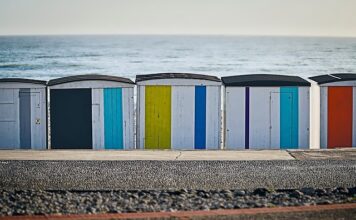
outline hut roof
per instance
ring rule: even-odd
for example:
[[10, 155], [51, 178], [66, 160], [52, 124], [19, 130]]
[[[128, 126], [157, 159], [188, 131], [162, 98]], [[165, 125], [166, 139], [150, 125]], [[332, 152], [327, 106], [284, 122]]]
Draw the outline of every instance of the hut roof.
[[156, 73], [158, 74], [154, 74], [138, 75], [136, 77], [136, 82], [146, 81], [150, 80], [167, 79], [188, 79], [205, 80], [218, 82], [222, 82], [221, 81], [218, 77], [214, 76], [200, 74], [184, 73]]
[[348, 73], [337, 73], [339, 74], [322, 75], [311, 77], [308, 78], [318, 83], [319, 84], [323, 84], [335, 82], [348, 81], [356, 80], [356, 74]]
[[310, 82], [307, 81], [300, 77], [296, 76], [279, 75], [269, 74], [253, 74], [249, 75], [238, 75], [234, 76], [222, 77], [222, 80], [225, 86], [254, 86], [258, 87], [267, 86], [311, 86]]
[[86, 74], [84, 75], [79, 75], [64, 77], [51, 80], [48, 81], [48, 85], [50, 86], [67, 83], [71, 82], [84, 81], [90, 80], [107, 81], [121, 82], [124, 83], [133, 84], [135, 83], [131, 80], [130, 79], [121, 77], [104, 75], [94, 74]]
[[10, 82], [19, 83], [28, 83], [35, 84], [46, 85], [47, 82], [42, 80], [38, 80], [22, 78], [0, 78], [0, 83], [2, 82], [6, 83]]

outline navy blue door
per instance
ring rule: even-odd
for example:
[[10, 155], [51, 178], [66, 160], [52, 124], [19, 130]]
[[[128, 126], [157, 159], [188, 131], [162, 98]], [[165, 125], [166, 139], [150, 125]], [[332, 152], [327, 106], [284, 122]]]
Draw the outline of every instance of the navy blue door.
[[91, 94], [91, 89], [51, 89], [50, 95], [51, 139], [51, 149], [92, 149], [92, 117]]

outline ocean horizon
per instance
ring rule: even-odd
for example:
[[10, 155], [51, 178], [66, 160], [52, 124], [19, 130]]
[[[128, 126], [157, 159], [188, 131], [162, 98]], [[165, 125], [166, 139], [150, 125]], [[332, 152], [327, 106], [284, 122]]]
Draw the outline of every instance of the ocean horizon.
[[189, 35], [37, 35], [19, 36], [0, 36], [0, 77], [17, 77], [47, 80], [71, 75], [95, 73], [120, 76], [134, 79], [136, 74], [143, 74], [167, 72], [183, 72], [214, 75], [219, 77], [232, 75], [249, 74], [275, 74], [296, 75], [304, 78], [315, 75], [337, 73], [356, 73], [356, 38], [339, 37], [249, 36]]

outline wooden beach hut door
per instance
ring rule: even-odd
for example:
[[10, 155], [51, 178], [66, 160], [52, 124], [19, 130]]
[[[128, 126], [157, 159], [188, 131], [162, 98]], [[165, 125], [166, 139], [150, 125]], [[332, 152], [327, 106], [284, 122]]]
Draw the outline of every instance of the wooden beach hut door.
[[353, 87], [328, 87], [328, 115], [327, 117], [328, 125], [327, 132], [328, 130], [328, 148], [348, 147], [352, 147], [352, 139], [353, 99]]
[[50, 117], [51, 127], [51, 148], [56, 149], [92, 149], [92, 98], [91, 89], [51, 89], [50, 94], [50, 107], [51, 113]]
[[145, 149], [171, 149], [171, 86], [146, 86], [145, 91]]

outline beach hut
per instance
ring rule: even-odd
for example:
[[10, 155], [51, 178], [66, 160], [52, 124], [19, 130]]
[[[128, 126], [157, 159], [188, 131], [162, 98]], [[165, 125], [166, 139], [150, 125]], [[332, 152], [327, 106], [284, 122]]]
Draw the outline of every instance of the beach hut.
[[302, 78], [295, 76], [276, 75], [264, 74], [256, 74], [254, 75], [240, 75], [236, 76], [222, 77], [222, 80], [225, 87], [224, 97], [225, 103], [225, 127], [224, 131], [225, 137], [225, 147], [228, 149], [286, 149], [309, 148], [309, 97], [310, 83]]
[[16, 78], [2, 78], [0, 81], [0, 149], [46, 149], [47, 143], [47, 121], [46, 117], [47, 113], [47, 102], [46, 81], [35, 80]]
[[356, 101], [356, 74], [333, 74], [329, 75], [323, 75], [311, 77], [309, 78], [319, 84], [320, 88], [320, 147], [323, 148], [356, 147], [356, 109], [355, 105]]
[[137, 114], [137, 147], [141, 149], [220, 149], [221, 108], [220, 104], [221, 88], [221, 81], [217, 77], [197, 74], [177, 73], [162, 73], [158, 74], [139, 75], [135, 78], [138, 89]]
[[50, 97], [50, 141], [52, 149], [127, 149], [134, 148], [134, 84], [130, 79], [112, 76], [90, 74], [88, 75], [82, 75], [65, 77], [51, 80], [48, 82]]

